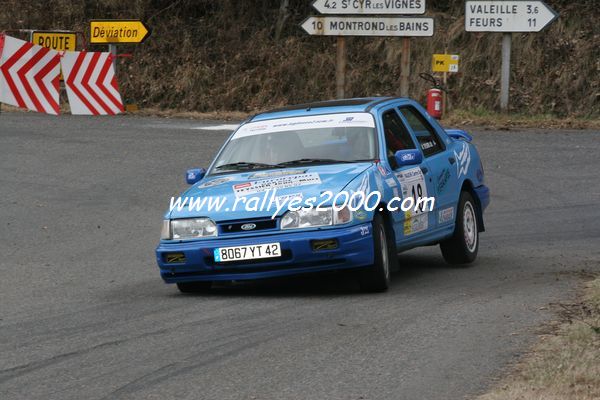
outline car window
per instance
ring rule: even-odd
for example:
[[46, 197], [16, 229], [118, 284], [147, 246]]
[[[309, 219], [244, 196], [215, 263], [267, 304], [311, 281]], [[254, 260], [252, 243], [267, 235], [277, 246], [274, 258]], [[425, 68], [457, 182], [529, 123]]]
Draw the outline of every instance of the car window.
[[386, 149], [388, 160], [393, 167], [396, 168], [396, 162], [394, 158], [395, 152], [399, 150], [416, 149], [415, 144], [410, 135], [410, 134], [395, 110], [390, 110], [383, 114], [382, 119], [386, 144]]
[[407, 122], [413, 131], [420, 145], [424, 155], [427, 157], [444, 150], [442, 142], [428, 122], [424, 119], [422, 115], [412, 107], [403, 107], [399, 109], [400, 113], [404, 116]]
[[215, 161], [213, 169], [218, 173], [239, 170], [234, 164], [260, 164], [257, 168], [266, 165], [274, 165], [306, 159], [348, 162], [359, 160], [371, 160], [377, 158], [377, 142], [374, 117], [370, 114], [364, 113], [339, 113], [276, 119], [246, 123], [233, 135]]

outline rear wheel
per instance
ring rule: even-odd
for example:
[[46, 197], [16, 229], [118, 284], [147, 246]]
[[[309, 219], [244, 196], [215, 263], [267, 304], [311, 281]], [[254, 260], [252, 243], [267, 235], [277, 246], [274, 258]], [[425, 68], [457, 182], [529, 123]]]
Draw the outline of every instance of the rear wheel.
[[391, 245], [385, 222], [380, 214], [375, 214], [373, 221], [373, 230], [372, 234], [374, 243], [374, 264], [370, 267], [363, 269], [359, 278], [359, 284], [362, 290], [368, 292], [383, 292], [389, 288], [391, 274], [390, 270], [392, 257]]
[[440, 247], [444, 258], [449, 264], [467, 264], [473, 262], [477, 257], [479, 242], [476, 208], [473, 198], [470, 193], [463, 191], [460, 196], [459, 203], [457, 209], [457, 218], [454, 233], [452, 237], [440, 243]]
[[212, 285], [212, 281], [200, 281], [196, 282], [185, 282], [177, 283], [177, 286], [180, 292], [185, 293], [201, 293], [209, 291]]

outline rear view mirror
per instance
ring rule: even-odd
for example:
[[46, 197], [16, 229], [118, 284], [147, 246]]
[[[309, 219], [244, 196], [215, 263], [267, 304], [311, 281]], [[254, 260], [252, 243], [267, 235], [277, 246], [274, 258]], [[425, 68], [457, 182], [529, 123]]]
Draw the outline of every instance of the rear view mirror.
[[422, 154], [419, 150], [415, 149], [411, 149], [409, 150], [398, 150], [394, 155], [396, 161], [399, 166], [414, 165], [422, 163]]
[[187, 170], [186, 175], [186, 182], [191, 185], [199, 181], [205, 176], [206, 172], [207, 171], [203, 168], [199, 168], [195, 169], [191, 169]]

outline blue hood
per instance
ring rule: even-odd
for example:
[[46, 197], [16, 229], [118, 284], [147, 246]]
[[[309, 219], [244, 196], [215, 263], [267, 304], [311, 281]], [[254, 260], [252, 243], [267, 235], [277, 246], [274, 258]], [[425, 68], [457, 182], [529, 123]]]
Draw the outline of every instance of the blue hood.
[[[250, 171], [224, 175], [212, 175], [195, 184], [180, 196], [182, 200], [192, 198], [197, 201], [206, 201], [200, 210], [189, 210], [187, 205], [180, 210], [175, 208], [171, 212], [167, 212], [166, 217], [171, 219], [197, 217], [209, 217], [217, 221], [271, 217], [277, 209], [275, 198], [279, 198], [280, 203], [286, 198], [297, 197], [301, 196], [303, 202], [308, 198], [313, 197], [317, 198], [316, 204], [322, 201], [321, 193], [325, 191], [331, 191], [334, 195], [342, 190], [355, 178], [374, 163], [368, 162], [322, 165], [258, 171]], [[253, 205], [259, 210], [247, 211], [241, 199], [233, 211], [236, 198], [246, 197], [248, 206]], [[220, 198], [224, 205], [218, 211], [215, 207], [209, 211], [209, 202]], [[281, 215], [288, 207], [284, 207], [277, 215]]]

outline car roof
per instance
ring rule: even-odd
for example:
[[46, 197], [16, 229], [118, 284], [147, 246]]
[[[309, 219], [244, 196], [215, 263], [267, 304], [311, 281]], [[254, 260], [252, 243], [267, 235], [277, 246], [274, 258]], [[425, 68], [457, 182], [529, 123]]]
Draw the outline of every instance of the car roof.
[[368, 112], [372, 109], [390, 102], [397, 101], [408, 101], [410, 99], [394, 97], [366, 97], [364, 98], [355, 98], [334, 100], [322, 101], [293, 105], [275, 109], [258, 114], [250, 118], [247, 122], [281, 118], [335, 113], [352, 112]]

